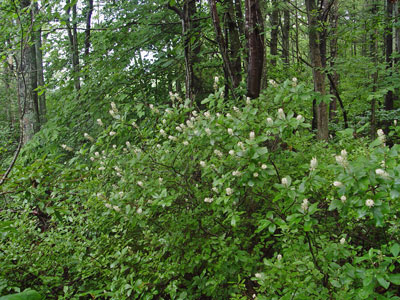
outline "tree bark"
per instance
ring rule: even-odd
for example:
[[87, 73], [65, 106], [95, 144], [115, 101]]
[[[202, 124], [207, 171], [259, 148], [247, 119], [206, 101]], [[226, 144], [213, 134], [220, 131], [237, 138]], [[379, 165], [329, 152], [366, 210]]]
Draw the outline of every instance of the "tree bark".
[[[334, 95], [339, 92], [337, 89], [339, 81], [339, 76], [335, 69], [335, 62], [337, 55], [338, 50], [337, 48], [338, 40], [337, 35], [338, 13], [338, 0], [334, 0], [330, 14], [330, 37], [331, 35], [330, 42], [330, 65], [332, 72], [332, 83], [330, 80], [330, 93]], [[333, 96], [329, 105], [329, 119], [337, 123], [338, 120], [337, 115], [337, 97]]]
[[[385, 36], [386, 64], [387, 76], [390, 78], [392, 75], [393, 61], [392, 57], [393, 51], [393, 9], [394, 5], [392, 0], [386, 0], [386, 21]], [[385, 97], [385, 110], [394, 110], [394, 98], [393, 91], [388, 91]]]
[[285, 8], [283, 11], [284, 18], [282, 30], [282, 54], [283, 60], [285, 64], [289, 65], [290, 62], [289, 57], [290, 42], [289, 44], [290, 37], [289, 35], [290, 33], [290, 11], [288, 5], [288, 1], [290, 0], [285, 0]]
[[260, 7], [258, 0], [245, 0], [245, 16], [246, 22], [245, 29], [248, 45], [248, 66], [247, 89], [247, 95], [251, 98], [257, 98], [260, 93], [261, 83], [264, 61], [264, 35], [263, 20]]
[[276, 66], [276, 60], [278, 53], [278, 37], [279, 17], [279, 12], [277, 0], [272, 0], [272, 4], [271, 23], [271, 34], [270, 49], [271, 61], [270, 61], [272, 66]]
[[[325, 75], [322, 68], [323, 68], [322, 55], [321, 57], [320, 37], [318, 29], [319, 24], [318, 20], [319, 14], [319, 10], [316, 5], [315, 0], [305, 0], [306, 5], [308, 21], [309, 31], [309, 46], [312, 69], [313, 69], [314, 89], [322, 96], [326, 95], [325, 86]], [[323, 100], [316, 106], [317, 118], [317, 140], [328, 140], [328, 116], [327, 105]]]
[[[70, 15], [71, 17], [71, 8], [68, 6], [67, 13], [67, 30], [69, 39], [72, 58], [72, 64], [74, 83], [75, 90], [78, 91], [80, 90], [80, 79], [79, 50], [78, 46], [77, 27], [77, 7], [75, 3], [72, 8], [72, 27], [71, 26]], [[68, 5], [70, 4], [70, 0], [67, 0], [66, 3]]]

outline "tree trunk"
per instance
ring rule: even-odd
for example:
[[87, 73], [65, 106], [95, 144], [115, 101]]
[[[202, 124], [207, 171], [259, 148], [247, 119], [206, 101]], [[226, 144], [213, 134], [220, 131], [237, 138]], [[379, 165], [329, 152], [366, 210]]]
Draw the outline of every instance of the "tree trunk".
[[285, 0], [285, 8], [283, 12], [284, 16], [283, 26], [282, 31], [282, 54], [283, 60], [285, 64], [289, 65], [290, 62], [289, 57], [290, 44], [289, 43], [290, 35], [289, 37], [290, 31], [290, 11], [288, 5], [288, 1], [290, 0]]
[[85, 38], [85, 55], [86, 59], [88, 57], [90, 52], [90, 48], [91, 42], [90, 43], [91, 27], [91, 21], [93, 10], [93, 0], [87, 0], [87, 10], [86, 19]]
[[[80, 90], [80, 78], [79, 71], [80, 73], [79, 58], [78, 38], [77, 35], [77, 7], [75, 3], [72, 8], [72, 26], [71, 28], [70, 15], [71, 10], [68, 6], [67, 13], [67, 30], [70, 43], [70, 47], [72, 56], [72, 64], [74, 83], [75, 90], [78, 91]], [[67, 0], [66, 3], [68, 5], [70, 4], [70, 0]]]
[[[309, 33], [309, 44], [311, 63], [313, 71], [314, 87], [315, 91], [319, 93], [322, 97], [326, 94], [325, 89], [325, 76], [322, 67], [323, 67], [319, 40], [320, 42], [319, 30], [318, 32], [319, 23], [318, 19], [319, 13], [315, 0], [305, 0], [306, 6], [308, 19]], [[316, 108], [317, 112], [317, 139], [322, 140], [328, 140], [328, 116], [327, 105], [324, 101], [320, 101]]]
[[[39, 29], [34, 33], [34, 37], [36, 57], [37, 82], [39, 90], [41, 89], [45, 89], [44, 73], [43, 62], [42, 41], [41, 28], [37, 28]], [[38, 94], [39, 108], [40, 124], [44, 124], [46, 121], [46, 115], [47, 111], [46, 104], [46, 94], [44, 90], [42, 90], [39, 96]], [[34, 4], [34, 11], [36, 15], [39, 11], [37, 1]]]
[[247, 89], [247, 95], [251, 98], [257, 98], [260, 93], [262, 75], [263, 71], [264, 57], [264, 35], [263, 20], [260, 7], [258, 0], [245, 0], [245, 6], [246, 24], [245, 28], [248, 45], [248, 66]]
[[272, 4], [271, 23], [271, 32], [270, 49], [271, 61], [271, 65], [276, 66], [276, 60], [278, 53], [278, 35], [279, 17], [279, 13], [277, 0], [272, 0]]
[[[377, 39], [378, 34], [377, 23], [375, 19], [372, 19], [370, 38], [371, 43], [370, 46], [370, 55], [375, 67], [375, 71], [372, 75], [372, 92], [376, 92], [377, 88], [378, 76], [378, 67], [377, 69], [378, 61], [378, 37]], [[370, 135], [371, 139], [375, 139], [377, 134], [376, 132], [377, 128], [376, 115], [376, 99], [372, 97], [371, 104], [371, 115], [370, 124], [371, 122]], [[371, 7], [370, 11], [372, 16], [375, 16], [378, 10], [376, 0], [371, 0]]]
[[[388, 77], [392, 77], [393, 59], [392, 60], [393, 48], [393, 4], [392, 0], [386, 0], [386, 25], [385, 32], [386, 62], [387, 66], [386, 67], [388, 73], [387, 74]], [[385, 110], [394, 110], [394, 98], [393, 91], [388, 91], [385, 97]]]
[[[334, 0], [330, 14], [330, 37], [331, 35], [330, 42], [330, 65], [332, 72], [332, 81], [330, 85], [330, 94], [334, 95], [338, 92], [337, 89], [339, 81], [339, 76], [335, 69], [335, 62], [337, 55], [338, 50], [337, 46], [338, 42], [337, 34], [338, 14], [338, 0]], [[338, 122], [337, 115], [337, 97], [333, 96], [331, 100], [329, 107], [329, 119], [336, 123]]]

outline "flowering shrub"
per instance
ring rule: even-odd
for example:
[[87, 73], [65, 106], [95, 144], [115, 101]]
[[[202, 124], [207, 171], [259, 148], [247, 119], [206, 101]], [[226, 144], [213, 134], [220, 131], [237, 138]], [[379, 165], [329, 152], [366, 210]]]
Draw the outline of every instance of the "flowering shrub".
[[[368, 299], [394, 296], [400, 283], [397, 260], [400, 252], [397, 215], [400, 183], [398, 146], [386, 147], [383, 132], [370, 146], [356, 140], [352, 145], [345, 137], [346, 133], [332, 144], [316, 143], [305, 118], [287, 109], [268, 110], [263, 100], [245, 100], [241, 106], [223, 102], [218, 91], [204, 101], [204, 111], [198, 111], [181, 104], [168, 107], [148, 105], [125, 111], [113, 102], [108, 107], [111, 123], [98, 118], [94, 132], [83, 134], [84, 144], [78, 149], [68, 145], [59, 145], [65, 160], [41, 159], [27, 169], [19, 167], [5, 189], [17, 191], [7, 203], [7, 208], [0, 212], [1, 227], [0, 266], [0, 294], [30, 287], [47, 295], [47, 299], [81, 299], [87, 297], [106, 299], [313, 299]], [[292, 88], [298, 88], [297, 81], [292, 80]]]

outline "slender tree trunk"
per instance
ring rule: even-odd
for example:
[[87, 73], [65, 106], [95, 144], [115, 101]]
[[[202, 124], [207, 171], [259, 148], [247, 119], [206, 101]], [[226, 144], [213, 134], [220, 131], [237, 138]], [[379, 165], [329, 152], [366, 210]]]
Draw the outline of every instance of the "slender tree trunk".
[[[393, 4], [392, 0], [386, 0], [386, 24], [385, 33], [386, 61], [387, 67], [388, 77], [392, 77], [393, 59], [392, 60], [393, 48]], [[385, 97], [385, 110], [394, 110], [394, 98], [393, 91], [388, 91]]]
[[[339, 81], [339, 76], [335, 69], [335, 61], [337, 56], [337, 52], [338, 48], [337, 47], [338, 41], [337, 34], [338, 12], [338, 0], [334, 0], [330, 14], [330, 29], [331, 34], [330, 43], [330, 65], [332, 72], [332, 82], [330, 85], [330, 93], [334, 95], [336, 94]], [[333, 96], [331, 100], [329, 107], [329, 117], [333, 122], [337, 123], [338, 119], [337, 118], [337, 97]]]
[[279, 12], [277, 0], [272, 0], [272, 4], [271, 23], [271, 37], [270, 46], [271, 64], [272, 66], [276, 66], [276, 60], [278, 53], [278, 37], [279, 17]]
[[246, 24], [245, 28], [246, 30], [246, 35], [248, 43], [248, 66], [247, 89], [247, 95], [252, 98], [256, 98], [259, 96], [260, 92], [264, 61], [264, 35], [263, 20], [259, 3], [259, 0], [245, 0]]
[[93, 0], [87, 0], [87, 10], [86, 19], [85, 38], [85, 56], [86, 58], [89, 56], [90, 50], [91, 40], [90, 42], [91, 34], [91, 21], [93, 10]]
[[[67, 13], [68, 17], [67, 24], [67, 30], [70, 43], [71, 52], [72, 56], [72, 64], [74, 83], [75, 90], [78, 91], [80, 90], [80, 78], [79, 71], [80, 73], [79, 58], [78, 38], [77, 35], [77, 7], [75, 3], [72, 8], [72, 26], [71, 28], [70, 16], [71, 10], [68, 6]], [[70, 4], [70, 0], [66, 0], [66, 5]]]
[[[44, 89], [45, 89], [44, 70], [43, 65], [42, 39], [41, 28], [37, 28], [39, 29], [33, 34], [34, 38], [36, 57], [37, 82], [37, 87], [38, 85], [39, 90]], [[42, 90], [38, 98], [38, 105], [40, 120], [40, 124], [44, 124], [46, 121], [46, 115], [47, 111], [46, 104], [46, 94], [44, 90]], [[34, 2], [34, 11], [36, 15], [39, 10], [37, 2]]]
[[[309, 45], [311, 62], [313, 70], [314, 87], [315, 91], [319, 93], [323, 96], [326, 94], [325, 89], [325, 76], [322, 67], [323, 67], [321, 54], [320, 50], [321, 48], [319, 42], [320, 38], [318, 28], [319, 24], [318, 19], [319, 14], [315, 0], [306, 0], [305, 2], [306, 4], [309, 28]], [[322, 101], [317, 105], [317, 138], [320, 140], [328, 140], [328, 117], [327, 104]]]
[[289, 65], [290, 62], [289, 57], [290, 43], [289, 45], [290, 35], [290, 11], [288, 5], [288, 1], [290, 0], [285, 0], [285, 8], [283, 11], [284, 18], [282, 32], [282, 56], [285, 63], [285, 64]]
[[[374, 18], [371, 25], [370, 38], [370, 56], [374, 63], [376, 71], [372, 75], [372, 91], [375, 93], [377, 89], [378, 75], [378, 67], [377, 69], [378, 61], [378, 36], [377, 23]], [[371, 130], [370, 135], [371, 139], [375, 139], [376, 137], [377, 124], [376, 119], [376, 99], [372, 97], [371, 104], [371, 117], [370, 121], [371, 125]], [[371, 0], [370, 7], [371, 5], [370, 11], [372, 16], [375, 16], [378, 10], [376, 0]]]

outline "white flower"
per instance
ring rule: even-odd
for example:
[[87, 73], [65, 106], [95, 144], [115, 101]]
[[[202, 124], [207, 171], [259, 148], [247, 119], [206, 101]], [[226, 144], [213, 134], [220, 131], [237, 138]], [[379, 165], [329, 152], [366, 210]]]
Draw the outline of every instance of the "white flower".
[[138, 181], [137, 184], [138, 185], [141, 187], [143, 187], [143, 182], [142, 181]]
[[301, 208], [304, 212], [308, 210], [308, 207], [309, 203], [308, 199], [303, 199], [303, 201], [301, 205]]
[[255, 132], [253, 131], [251, 131], [249, 135], [249, 139], [252, 140], [255, 138]]
[[219, 150], [215, 149], [217, 150], [214, 150], [214, 154], [221, 158], [223, 155], [223, 153]]
[[317, 157], [313, 157], [310, 162], [310, 170], [312, 171], [316, 170], [317, 166], [318, 166], [318, 162], [316, 158]]
[[94, 154], [97, 158], [98, 156], [99, 158], [100, 154], [99, 152], [95, 152]]
[[239, 112], [240, 112], [239, 108], [238, 108], [235, 106], [233, 106], [233, 110], [238, 113]]
[[279, 119], [285, 119], [285, 114], [282, 108], [279, 108], [277, 114]]
[[259, 175], [257, 172], [254, 172], [253, 175], [253, 177], [257, 178]]
[[261, 169], [265, 169], [263, 170], [267, 169], [267, 165], [266, 164], [262, 164], [261, 167]]
[[292, 80], [292, 85], [295, 86], [296, 86], [298, 81], [296, 77], [293, 77]]
[[208, 203], [212, 203], [214, 199], [212, 198], [206, 198], [205, 197], [204, 202]]
[[216, 116], [219, 117], [222, 115], [220, 113], [216, 113]]
[[176, 141], [177, 139], [177, 138], [171, 135], [169, 135], [168, 138], [169, 139], [172, 141]]
[[251, 100], [250, 97], [247, 97], [246, 100], [246, 104], [249, 105], [251, 104]]
[[278, 88], [278, 84], [272, 79], [270, 79], [269, 82], [269, 84], [276, 88], [277, 86]]
[[111, 207], [113, 206], [109, 203], [105, 203], [105, 207], [109, 209], [113, 208]]
[[180, 126], [176, 126], [176, 130], [180, 132], [182, 132], [182, 128]]
[[166, 119], [162, 119], [162, 124], [164, 124], [164, 126], [167, 122], [167, 120]]
[[116, 132], [112, 131], [108, 134], [111, 136], [117, 135], [116, 134]]
[[183, 141], [183, 145], [188, 146], [189, 144], [189, 142], [187, 141]]
[[158, 144], [155, 146], [159, 149], [161, 149], [161, 145], [159, 144]]
[[64, 144], [60, 146], [62, 147], [62, 148], [67, 151], [71, 152], [74, 150], [72, 148]]
[[101, 171], [105, 170], [105, 167], [102, 166], [97, 169]]
[[383, 130], [382, 129], [378, 129], [377, 131], [377, 135], [380, 137], [385, 135]]
[[277, 255], [277, 259], [279, 262], [282, 258], [282, 255], [280, 254]]
[[154, 105], [153, 104], [149, 104], [149, 107], [152, 111], [154, 109]]
[[228, 128], [227, 131], [229, 135], [233, 135], [233, 131], [232, 128]]
[[233, 189], [231, 188], [226, 188], [226, 194], [229, 196], [233, 194]]
[[342, 151], [341, 149], [341, 156], [345, 158], [347, 157], [347, 152], [344, 148]]
[[288, 187], [289, 184], [288, 179], [289, 178], [283, 177], [281, 180], [282, 185], [286, 187]]
[[193, 128], [193, 124], [189, 119], [188, 121], [187, 119], [186, 124], [189, 128]]
[[397, 126], [397, 122], [399, 121], [395, 120], [393, 122], [394, 126]]
[[229, 153], [229, 155], [233, 156], [234, 154], [235, 156], [235, 151], [234, 150], [230, 150]]
[[244, 143], [240, 141], [237, 143], [238, 147], [239, 147], [243, 150], [245, 150]]
[[241, 172], [237, 170], [236, 170], [232, 172], [232, 175], [235, 176], [240, 176], [241, 174]]
[[207, 135], [211, 135], [211, 130], [209, 128], [205, 128], [205, 131]]
[[88, 133], [84, 133], [84, 137], [89, 140], [89, 141], [94, 142], [94, 138], [89, 135]]
[[120, 197], [123, 197], [124, 193], [125, 192], [121, 191], [118, 193]]
[[119, 207], [116, 205], [114, 205], [113, 208], [115, 211], [120, 212], [121, 211]]
[[114, 170], [118, 172], [122, 172], [122, 171], [117, 165], [116, 167], [115, 165]]
[[131, 125], [136, 128], [138, 128], [138, 126], [134, 120]]
[[98, 125], [101, 126], [103, 126], [104, 125], [101, 119], [98, 119], [96, 120]]
[[216, 76], [214, 78], [214, 83], [218, 83], [219, 82], [219, 78], [220, 77]]
[[340, 197], [340, 200], [343, 202], [341, 203], [345, 203], [347, 199], [347, 197], [343, 195], [343, 196]]
[[158, 180], [160, 184], [163, 182], [163, 178], [159, 177], [159, 179]]
[[381, 169], [376, 169], [375, 172], [376, 174], [385, 178], [389, 177], [389, 175], [385, 170]]
[[343, 244], [341, 245], [345, 244], [346, 241], [345, 238], [341, 238], [340, 240], [340, 244]]
[[203, 166], [203, 169], [206, 165], [205, 161], [200, 161], [200, 163], [199, 163], [202, 168]]
[[95, 161], [95, 158], [94, 157], [90, 157], [91, 162], [92, 161]]
[[230, 112], [229, 114], [228, 112], [226, 115], [227, 118], [230, 118], [231, 116]]
[[216, 193], [218, 193], [218, 188], [217, 187], [213, 187], [212, 190], [213, 191]]
[[269, 125], [273, 125], [273, 123], [274, 123], [272, 118], [268, 117], [267, 120], [267, 124]]
[[111, 107], [113, 112], [118, 113], [118, 110], [114, 102], [111, 102]]
[[142, 209], [143, 208], [139, 207], [136, 212], [139, 214], [143, 213], [142, 212]]
[[348, 164], [346, 157], [345, 157], [341, 155], [337, 155], [339, 156], [335, 156], [335, 159], [338, 164], [345, 168], [349, 165]]
[[161, 135], [165, 137], [166, 135], [166, 133], [164, 129], [160, 129], [160, 131], [159, 131]]
[[255, 273], [255, 277], [257, 278], [261, 278], [262, 276], [262, 274], [260, 273]]
[[116, 150], [117, 146], [115, 144], [112, 146], [114, 150], [115, 148]]
[[375, 203], [374, 202], [372, 199], [367, 199], [365, 203], [366, 206], [369, 207], [373, 207]]
[[211, 115], [209, 111], [205, 111], [207, 112], [204, 112], [204, 115], [206, 118], [210, 118]]
[[304, 118], [303, 117], [302, 115], [298, 115], [296, 118], [296, 120], [300, 121]]
[[335, 187], [339, 187], [343, 186], [343, 183], [339, 181], [334, 181], [333, 184]]

